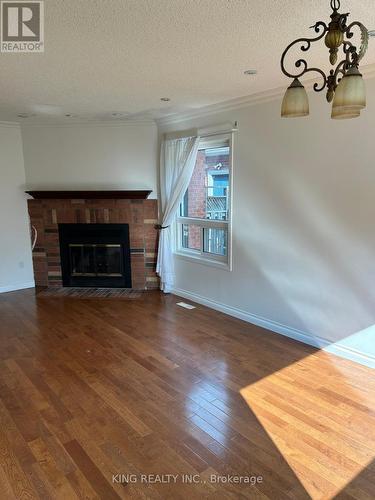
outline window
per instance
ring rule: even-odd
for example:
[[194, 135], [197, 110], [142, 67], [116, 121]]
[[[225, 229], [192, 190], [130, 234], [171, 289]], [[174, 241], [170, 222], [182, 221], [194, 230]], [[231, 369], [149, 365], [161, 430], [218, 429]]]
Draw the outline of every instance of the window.
[[231, 185], [232, 171], [231, 136], [226, 135], [201, 138], [196, 162], [190, 183], [182, 201], [177, 222], [177, 253], [186, 256], [221, 265], [228, 266], [230, 262]]

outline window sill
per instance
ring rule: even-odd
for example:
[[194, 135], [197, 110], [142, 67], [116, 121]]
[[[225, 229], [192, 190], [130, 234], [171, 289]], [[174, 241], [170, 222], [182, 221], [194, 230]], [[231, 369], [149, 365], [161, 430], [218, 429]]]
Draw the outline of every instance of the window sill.
[[218, 260], [206, 258], [200, 255], [196, 255], [193, 253], [183, 252], [179, 251], [175, 251], [174, 254], [179, 259], [194, 263], [199, 264], [206, 266], [213, 267], [230, 272], [232, 271], [232, 265], [227, 262], [222, 262]]

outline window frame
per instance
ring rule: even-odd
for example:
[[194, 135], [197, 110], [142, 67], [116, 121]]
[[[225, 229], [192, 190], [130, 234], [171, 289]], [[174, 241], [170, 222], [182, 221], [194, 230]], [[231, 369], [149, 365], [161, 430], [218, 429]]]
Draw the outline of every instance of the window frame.
[[[216, 134], [209, 134], [200, 136], [200, 141], [211, 138], [216, 135], [226, 137], [228, 141], [229, 151], [229, 176], [228, 189], [229, 193], [228, 200], [228, 219], [224, 220], [208, 219], [178, 216], [176, 217], [175, 232], [175, 243], [174, 254], [179, 258], [193, 262], [215, 267], [230, 271], [232, 271], [232, 228], [233, 206], [233, 140], [234, 136], [233, 132], [219, 132]], [[204, 229], [208, 228], [217, 229], [227, 229], [227, 255], [223, 256], [204, 251]], [[182, 233], [184, 224], [189, 225], [194, 225], [200, 227], [200, 250], [196, 250], [182, 247]]]

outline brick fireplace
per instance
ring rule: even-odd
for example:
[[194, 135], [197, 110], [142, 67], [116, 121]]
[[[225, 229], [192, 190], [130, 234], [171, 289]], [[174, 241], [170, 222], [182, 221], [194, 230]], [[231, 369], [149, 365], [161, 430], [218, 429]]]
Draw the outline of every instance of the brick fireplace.
[[[158, 221], [157, 200], [139, 199], [108, 199], [70, 198], [65, 192], [64, 199], [28, 199], [28, 207], [31, 224], [36, 228], [38, 235], [37, 241], [33, 252], [33, 261], [35, 282], [37, 287], [63, 287], [59, 235], [59, 224], [127, 224], [129, 229], [131, 271], [132, 289], [154, 289], [159, 287], [159, 281], [156, 272], [157, 243], [158, 233], [154, 226]], [[110, 196], [117, 196], [112, 192]]]

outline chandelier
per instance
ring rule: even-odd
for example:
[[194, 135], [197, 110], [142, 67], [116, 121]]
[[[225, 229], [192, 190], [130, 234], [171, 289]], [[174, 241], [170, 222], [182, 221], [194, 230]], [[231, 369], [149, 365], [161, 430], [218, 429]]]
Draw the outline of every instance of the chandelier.
[[[321, 21], [312, 26], [317, 36], [312, 38], [300, 38], [291, 43], [282, 54], [281, 63], [282, 72], [288, 77], [292, 78], [293, 82], [287, 90], [282, 103], [281, 116], [286, 118], [307, 116], [309, 112], [309, 105], [307, 93], [299, 78], [308, 73], [318, 73], [322, 78], [322, 82], [314, 83], [313, 88], [317, 93], [327, 89], [326, 97], [328, 102], [333, 104], [331, 118], [336, 119], [346, 119], [358, 117], [362, 109], [366, 108], [366, 96], [365, 85], [359, 69], [359, 64], [367, 51], [369, 38], [368, 31], [362, 23], [356, 21], [348, 24], [349, 13], [339, 14], [340, 0], [331, 0], [330, 4], [332, 9], [331, 20], [328, 25]], [[313, 43], [324, 38], [325, 44], [329, 51], [329, 60], [331, 65], [336, 67], [330, 70], [328, 76], [323, 70], [313, 67], [309, 67], [307, 61], [301, 58], [295, 62], [296, 70], [294, 74], [287, 71], [285, 65], [286, 55], [293, 46], [301, 44], [300, 48], [303, 52], [307, 52]], [[359, 50], [351, 41], [354, 35], [354, 29], [359, 29], [361, 40]], [[343, 52], [343, 58], [336, 66], [340, 47]]]

